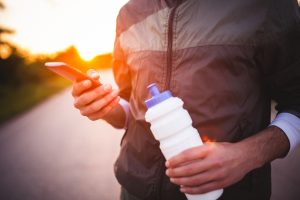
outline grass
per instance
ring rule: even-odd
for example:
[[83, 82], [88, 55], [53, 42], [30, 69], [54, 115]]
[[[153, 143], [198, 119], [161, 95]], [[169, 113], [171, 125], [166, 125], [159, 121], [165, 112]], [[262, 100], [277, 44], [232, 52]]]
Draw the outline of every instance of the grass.
[[60, 91], [70, 85], [70, 82], [62, 78], [58, 77], [55, 77], [51, 79], [41, 83], [28, 83], [16, 88], [14, 87], [0, 87], [0, 124], [2, 124], [9, 119], [19, 114], [28, 110], [38, 103], [44, 100], [48, 97]]

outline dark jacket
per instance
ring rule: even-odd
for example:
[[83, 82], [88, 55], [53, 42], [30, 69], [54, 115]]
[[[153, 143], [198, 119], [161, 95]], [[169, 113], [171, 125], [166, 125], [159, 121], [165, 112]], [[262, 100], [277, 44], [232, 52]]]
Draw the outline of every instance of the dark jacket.
[[[298, 116], [300, 112], [300, 24], [299, 11], [296, 0], [230, 0], [226, 1], [208, 0], [167, 1], [161, 0], [131, 0], [120, 11], [117, 21], [117, 28], [114, 55], [114, 72], [116, 81], [120, 88], [120, 95], [130, 102], [130, 116], [126, 132], [121, 143], [121, 152], [115, 164], [115, 174], [121, 185], [132, 194], [142, 199], [156, 200], [179, 200], [186, 199], [184, 194], [180, 193], [177, 186], [171, 184], [165, 174], [164, 159], [159, 148], [159, 143], [154, 139], [144, 118], [146, 108], [144, 101], [149, 98], [146, 86], [155, 81], [161, 91], [169, 90], [184, 101], [184, 106], [189, 112], [193, 120], [193, 125], [199, 132], [203, 139], [207, 137], [212, 140], [219, 142], [237, 142], [258, 132], [268, 126], [270, 122], [270, 101], [274, 98], [278, 103], [277, 108], [279, 112], [290, 112]], [[270, 165], [268, 164], [260, 168], [252, 171], [239, 182], [225, 189], [222, 199], [232, 200], [237, 199], [269, 199], [271, 194]]]

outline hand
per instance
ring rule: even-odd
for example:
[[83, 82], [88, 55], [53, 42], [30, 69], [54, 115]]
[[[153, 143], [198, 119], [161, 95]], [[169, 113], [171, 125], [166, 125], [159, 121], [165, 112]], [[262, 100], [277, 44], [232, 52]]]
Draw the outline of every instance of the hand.
[[189, 149], [175, 156], [166, 162], [167, 169], [166, 174], [171, 178], [171, 182], [181, 186], [181, 192], [191, 194], [199, 194], [204, 193], [229, 186], [239, 181], [252, 169], [246, 156], [247, 152], [239, 146], [233, 143], [207, 143], [201, 146]]
[[[74, 107], [80, 110], [81, 115], [86, 116], [93, 121], [101, 119], [115, 107], [118, 103], [120, 99], [118, 95], [118, 90], [113, 90], [110, 84], [102, 85], [94, 89], [90, 89], [92, 85], [91, 80], [84, 80], [79, 82], [75, 82], [73, 85], [72, 95], [74, 98]], [[99, 80], [99, 74], [94, 70], [89, 70], [87, 74], [90, 77], [96, 80]]]

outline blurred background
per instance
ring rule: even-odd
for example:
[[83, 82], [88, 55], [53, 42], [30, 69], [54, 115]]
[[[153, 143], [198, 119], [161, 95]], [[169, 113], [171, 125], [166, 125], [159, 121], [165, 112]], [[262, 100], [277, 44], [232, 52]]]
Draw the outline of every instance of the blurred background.
[[111, 54], [113, 46], [115, 33], [115, 22], [117, 14], [120, 8], [126, 1], [124, 0], [116, 0], [110, 3], [104, 1], [90, 0], [29, 0], [25, 1], [21, 0], [0, 0], [0, 97], [1, 95], [0, 104], [1, 109], [0, 116], [0, 122], [12, 117], [21, 112], [34, 105], [38, 102], [69, 85], [68, 82], [50, 72], [43, 67], [43, 62], [55, 60], [64, 61], [85, 71], [89, 68], [111, 68]]
[[[77, 110], [73, 108], [73, 100], [70, 94], [70, 83], [62, 78], [47, 70], [43, 66], [46, 61], [64, 61], [84, 71], [91, 67], [100, 71], [102, 81], [115, 85], [111, 71], [112, 51], [115, 34], [115, 20], [119, 10], [126, 0], [103, 1], [92, 0], [0, 0], [0, 200], [83, 200], [118, 200], [120, 188], [113, 174], [113, 164], [119, 152], [119, 143], [124, 131], [115, 129], [101, 121], [93, 122], [81, 116]], [[272, 180], [273, 187], [272, 200], [300, 200], [300, 148], [298, 147], [289, 157], [273, 162]], [[272, 117], [276, 114], [273, 108]]]
[[0, 200], [77, 200], [109, 200], [118, 199], [120, 187], [113, 174], [113, 164], [119, 152], [119, 144], [123, 131], [114, 129], [109, 125], [101, 121], [93, 122], [81, 116], [79, 112], [73, 108], [73, 101], [70, 91], [71, 83], [44, 68], [45, 61], [64, 61], [84, 71], [91, 67], [101, 72], [101, 81], [115, 85], [111, 71], [112, 53], [115, 34], [115, 22], [119, 9], [127, 1], [123, 0], [105, 1], [87, 0], [0, 0]]

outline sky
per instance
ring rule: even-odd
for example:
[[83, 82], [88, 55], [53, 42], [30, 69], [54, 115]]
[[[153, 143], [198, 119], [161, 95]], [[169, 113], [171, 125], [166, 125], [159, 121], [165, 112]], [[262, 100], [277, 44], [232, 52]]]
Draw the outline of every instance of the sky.
[[112, 51], [115, 34], [115, 23], [116, 17], [121, 6], [125, 4], [128, 0], [113, 0], [109, 1], [99, 0], [3, 0], [6, 8], [0, 12], [0, 24], [15, 30], [16, 33], [8, 37], [9, 41], [15, 43], [22, 48], [27, 50], [31, 53], [38, 54], [52, 53], [63, 50], [72, 45], [73, 45], [79, 50], [81, 57], [88, 60], [99, 54], [110, 52]]
[[115, 23], [118, 12], [121, 6], [125, 4], [128, 0], [115, 0], [111, 1], [97, 0], [4, 0], [5, 9], [0, 12], [0, 24], [15, 30], [15, 34], [8, 37], [8, 40], [12, 42], [34, 54], [48, 54], [63, 50], [73, 44], [79, 51], [81, 56], [87, 60], [92, 58], [96, 55], [104, 53], [112, 52], [115, 34]]

